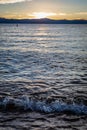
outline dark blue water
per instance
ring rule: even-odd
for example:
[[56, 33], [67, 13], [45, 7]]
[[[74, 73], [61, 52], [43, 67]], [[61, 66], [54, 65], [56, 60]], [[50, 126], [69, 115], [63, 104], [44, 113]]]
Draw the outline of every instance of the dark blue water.
[[[9, 118], [14, 114], [8, 115], [3, 115], [3, 111], [8, 113], [11, 112], [13, 113], [14, 111], [19, 113], [22, 110], [26, 115], [27, 110], [30, 117], [33, 114], [37, 115], [39, 113], [42, 119], [36, 123], [40, 126], [30, 126], [33, 125], [33, 121], [29, 126], [25, 125], [28, 129], [30, 127], [36, 130], [38, 128], [43, 129], [40, 125], [41, 121], [48, 119], [48, 122], [50, 122], [54, 130], [58, 129], [55, 123], [57, 117], [55, 117], [55, 113], [59, 114], [59, 117], [63, 123], [65, 127], [61, 127], [61, 129], [74, 129], [73, 125], [68, 126], [65, 120], [70, 120], [66, 118], [71, 118], [70, 122], [74, 121], [76, 120], [78, 125], [75, 128], [78, 130], [80, 122], [83, 122], [83, 116], [87, 120], [86, 115], [87, 117], [87, 25], [43, 25], [36, 24], [31, 25], [31, 24], [17, 26], [8, 24], [10, 25], [0, 25], [0, 96], [0, 106], [1, 116], [1, 120], [4, 124], [7, 117]], [[18, 124], [14, 123], [15, 119], [10, 123], [13, 123], [13, 127], [11, 125], [9, 129], [13, 128], [18, 129]], [[22, 121], [20, 124], [22, 125], [21, 130], [23, 126], [22, 124], [23, 123], [28, 123], [26, 122], [34, 119], [27, 117], [26, 121]], [[87, 128], [87, 122], [84, 126], [84, 128], [82, 124], [82, 130]], [[48, 123], [44, 129], [50, 129]], [[67, 113], [72, 113], [72, 116], [67, 115]], [[51, 113], [52, 115], [52, 120], [49, 119]], [[37, 120], [36, 115], [34, 118], [35, 122]], [[76, 115], [73, 117], [73, 113]], [[58, 123], [59, 127], [61, 123]], [[26, 116], [21, 117], [25, 118]], [[20, 118], [18, 121], [20, 122]], [[1, 126], [2, 128], [5, 126]]]

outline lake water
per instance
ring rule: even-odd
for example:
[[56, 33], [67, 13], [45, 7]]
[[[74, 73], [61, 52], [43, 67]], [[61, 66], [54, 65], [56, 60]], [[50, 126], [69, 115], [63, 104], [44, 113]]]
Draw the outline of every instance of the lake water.
[[53, 24], [55, 25], [49, 24], [21, 24], [17, 26], [14, 24], [1, 24], [0, 27], [0, 129], [3, 130], [63, 130], [87, 130], [87, 25], [73, 25]]

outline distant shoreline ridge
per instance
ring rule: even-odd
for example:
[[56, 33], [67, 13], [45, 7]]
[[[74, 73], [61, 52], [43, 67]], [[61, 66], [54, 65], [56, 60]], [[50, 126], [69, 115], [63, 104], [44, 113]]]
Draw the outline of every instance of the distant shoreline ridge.
[[4, 18], [0, 18], [0, 24], [87, 24], [87, 20], [81, 19], [67, 20], [68, 19], [56, 20], [46, 18], [40, 19], [10, 19]]

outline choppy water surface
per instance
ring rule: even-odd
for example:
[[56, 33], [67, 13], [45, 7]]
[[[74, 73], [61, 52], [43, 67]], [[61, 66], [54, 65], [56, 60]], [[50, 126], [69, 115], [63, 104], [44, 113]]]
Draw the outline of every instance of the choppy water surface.
[[0, 130], [16, 130], [18, 129], [23, 130], [87, 130], [87, 25], [41, 25], [37, 24], [37, 25], [32, 24], [26, 25], [20, 25], [19, 26], [13, 25], [0, 25]]

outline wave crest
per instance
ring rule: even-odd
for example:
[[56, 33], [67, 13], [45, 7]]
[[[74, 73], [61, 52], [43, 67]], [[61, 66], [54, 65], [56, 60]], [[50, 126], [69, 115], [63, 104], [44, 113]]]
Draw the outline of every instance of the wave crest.
[[20, 110], [27, 111], [29, 110], [34, 111], [49, 113], [57, 112], [61, 113], [59, 112], [69, 112], [77, 114], [87, 114], [87, 106], [83, 104], [79, 104], [79, 105], [75, 103], [71, 104], [63, 103], [65, 102], [60, 102], [57, 100], [50, 103], [48, 103], [45, 101], [40, 101], [34, 100], [26, 96], [24, 96], [20, 98], [5, 97], [1, 97], [0, 100], [0, 110], [16, 111]]

